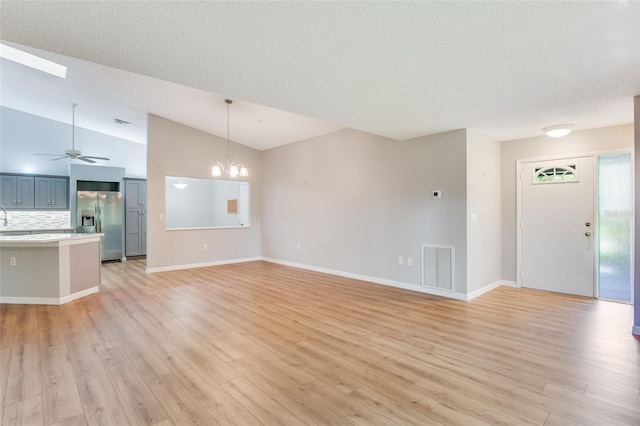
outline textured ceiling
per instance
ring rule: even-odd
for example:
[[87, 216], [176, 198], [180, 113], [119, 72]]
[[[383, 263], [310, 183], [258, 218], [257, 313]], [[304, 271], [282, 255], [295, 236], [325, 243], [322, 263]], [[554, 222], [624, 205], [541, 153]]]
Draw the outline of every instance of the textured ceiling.
[[[400, 140], [460, 128], [473, 128], [499, 141], [539, 135], [541, 127], [566, 122], [576, 123], [576, 130], [633, 122], [632, 97], [640, 94], [640, 3], [631, 1], [613, 2], [54, 2], [1, 2], [1, 39], [205, 91], [220, 99], [228, 97], [321, 120], [310, 120], [318, 131], [349, 127]], [[162, 103], [123, 99], [141, 109], [174, 119], [176, 112], [166, 104], [162, 113], [156, 111]]]

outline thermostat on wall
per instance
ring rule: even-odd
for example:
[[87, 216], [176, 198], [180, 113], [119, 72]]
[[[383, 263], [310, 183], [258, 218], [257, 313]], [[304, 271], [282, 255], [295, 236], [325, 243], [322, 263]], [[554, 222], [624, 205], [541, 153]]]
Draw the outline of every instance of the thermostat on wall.
[[432, 193], [432, 198], [442, 198], [442, 191], [440, 190], [434, 190]]

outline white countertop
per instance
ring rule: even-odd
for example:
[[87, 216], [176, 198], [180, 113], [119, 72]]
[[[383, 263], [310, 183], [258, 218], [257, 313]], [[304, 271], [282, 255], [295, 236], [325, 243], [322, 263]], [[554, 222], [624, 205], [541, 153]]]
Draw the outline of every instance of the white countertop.
[[0, 236], [0, 246], [14, 247], [17, 246], [32, 246], [51, 243], [58, 244], [62, 243], [67, 244], [73, 244], [85, 242], [89, 242], [93, 240], [98, 240], [105, 234], [88, 233], [80, 234], [76, 233], [74, 234], [42, 234], [20, 235], [8, 235]]

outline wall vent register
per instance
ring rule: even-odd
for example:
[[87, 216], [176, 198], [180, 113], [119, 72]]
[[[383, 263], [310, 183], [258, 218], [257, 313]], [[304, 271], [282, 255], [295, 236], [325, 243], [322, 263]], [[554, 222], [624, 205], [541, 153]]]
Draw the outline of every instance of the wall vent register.
[[442, 246], [422, 244], [422, 286], [435, 288], [452, 291], [454, 290], [454, 247], [450, 246]]

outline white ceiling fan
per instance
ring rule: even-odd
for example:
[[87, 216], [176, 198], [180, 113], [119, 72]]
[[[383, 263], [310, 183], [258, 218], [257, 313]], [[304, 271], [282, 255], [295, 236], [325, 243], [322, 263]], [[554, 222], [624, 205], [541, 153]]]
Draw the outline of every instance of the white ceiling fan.
[[35, 155], [54, 156], [58, 157], [51, 160], [52, 161], [68, 158], [74, 160], [80, 160], [89, 163], [96, 163], [95, 159], [96, 160], [103, 160], [107, 161], [110, 159], [105, 157], [90, 156], [82, 155], [81, 151], [75, 149], [75, 109], [77, 105], [76, 103], [72, 103], [72, 148], [68, 150], [65, 150], [64, 154], [33, 154]]

